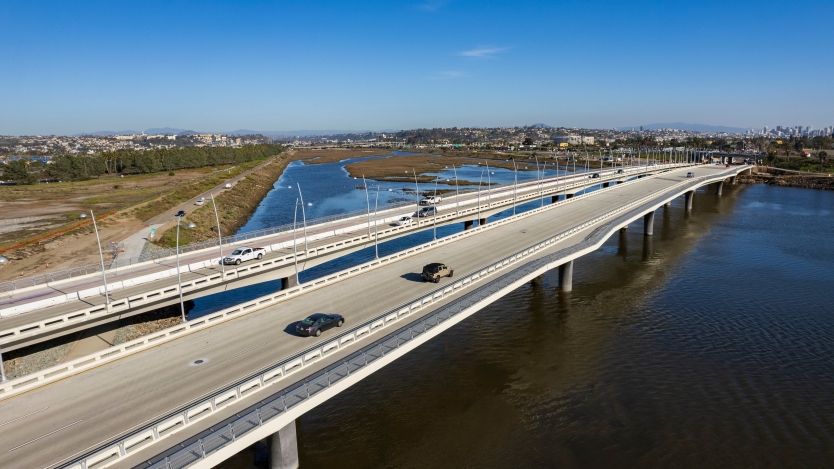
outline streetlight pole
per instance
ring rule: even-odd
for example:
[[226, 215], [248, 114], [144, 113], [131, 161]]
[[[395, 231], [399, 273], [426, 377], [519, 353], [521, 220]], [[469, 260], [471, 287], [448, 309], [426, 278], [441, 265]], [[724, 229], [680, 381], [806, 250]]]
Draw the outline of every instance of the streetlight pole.
[[300, 184], [297, 182], [296, 184], [298, 189], [300, 202], [301, 203], [303, 222], [303, 229], [305, 249], [305, 260], [308, 255], [308, 242], [306, 228], [306, 214], [303, 200], [303, 196], [300, 188]]
[[367, 214], [368, 236], [370, 242], [371, 234], [370, 210], [369, 203], [369, 197], [367, 185], [365, 178], [363, 174], [363, 183], [365, 190], [366, 194]]
[[489, 169], [488, 162], [486, 162], [487, 170], [488, 182], [488, 186], [487, 193], [488, 191], [487, 198], [488, 208], [491, 207], [491, 182], [490, 173]]
[[216, 218], [217, 227], [218, 235], [219, 248], [220, 258], [220, 262], [222, 271], [223, 279], [225, 279], [225, 265], [223, 261], [222, 246], [222, 238], [219, 221], [219, 217], [216, 204], [213, 193], [211, 194], [212, 202]]
[[437, 205], [437, 201], [436, 197], [437, 187], [437, 178], [435, 178], [435, 185], [433, 197], [434, 206], [433, 207], [433, 230], [434, 232], [433, 237], [435, 241], [436, 239], [436, 227]]
[[378, 199], [379, 195], [380, 185], [378, 184], [377, 188], [375, 204], [375, 208], [374, 227], [375, 232], [374, 236], [375, 242], [375, 258], [377, 259], [379, 258], [378, 253], [378, 216], [377, 212], [378, 206]]
[[458, 179], [456, 173], [456, 168], [454, 164], [453, 163], [453, 168], [455, 180], [456, 192], [456, 198], [455, 196], [456, 202], [456, 217], [459, 213], [459, 203], [458, 198], [459, 194], [458, 183]]
[[515, 158], [513, 158], [513, 196], [513, 216], [515, 216], [515, 208], [518, 186], [518, 167], [515, 163]]
[[544, 174], [543, 170], [540, 170], [539, 165], [537, 158], [538, 157], [534, 155], [535, 161], [536, 159], [537, 173], [537, 177], [538, 187], [540, 195], [541, 206], [543, 207], [543, 178]]
[[419, 218], [420, 209], [419, 202], [419, 187], [416, 174], [416, 172], [413, 167], [412, 170], [415, 180], [415, 185], [416, 195], [415, 193], [416, 201], [416, 211], [415, 215], [417, 219], [417, 226], [419, 229], [419, 223], [420, 225]]
[[480, 202], [481, 186], [483, 174], [483, 168], [482, 171], [479, 177], [478, 194], [478, 216], [479, 226], [480, 224]]
[[94, 215], [92, 210], [90, 210], [91, 216], [93, 220], [95, 233], [96, 233], [98, 248], [99, 249], [101, 265], [103, 277], [105, 292], [106, 305], [107, 305], [109, 310], [110, 301], [105, 269], [99, 234], [97, 230], [97, 226]]
[[181, 272], [179, 258], [179, 245], [178, 245], [181, 217], [176, 217], [177, 221], [176, 240], [176, 260], [177, 268], [178, 286], [179, 296], [181, 308], [182, 322], [186, 322], [183, 297], [182, 291], [181, 278]]
[[297, 249], [296, 234], [297, 212], [299, 201], [298, 197], [296, 200], [294, 212], [293, 231], [293, 236], [294, 260], [296, 283], [297, 284], [299, 283], [298, 260]]

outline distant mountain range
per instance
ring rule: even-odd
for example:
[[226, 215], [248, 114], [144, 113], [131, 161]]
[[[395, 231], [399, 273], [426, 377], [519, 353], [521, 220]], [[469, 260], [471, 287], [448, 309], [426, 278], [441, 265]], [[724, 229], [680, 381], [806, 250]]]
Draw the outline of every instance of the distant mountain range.
[[[721, 133], [719, 132], [732, 133], [745, 133], [748, 129], [744, 128], [721, 126], [717, 126], [702, 124], [691, 124], [679, 122], [674, 122], [672, 123], [660, 123], [645, 125], [641, 127], [645, 130], [655, 130], [667, 128], [700, 132]], [[622, 130], [639, 129], [641, 126], [632, 126], [630, 127], [619, 127], [618, 130]]]
[[[233, 131], [223, 131], [219, 132], [215, 131], [208, 132], [166, 127], [160, 128], [151, 128], [144, 131], [147, 135], [186, 135], [204, 133], [231, 135], [250, 135], [259, 134], [268, 137], [303, 136], [318, 136], [327, 135], [356, 134], [373, 132], [368, 130], [353, 131], [339, 130], [307, 130], [285, 131], [260, 131], [245, 129], [240, 129]], [[122, 131], [99, 131], [76, 134], [76, 136], [107, 136], [130, 135], [141, 134], [141, 131], [129, 130]], [[380, 132], [395, 132], [397, 131], [388, 129]]]

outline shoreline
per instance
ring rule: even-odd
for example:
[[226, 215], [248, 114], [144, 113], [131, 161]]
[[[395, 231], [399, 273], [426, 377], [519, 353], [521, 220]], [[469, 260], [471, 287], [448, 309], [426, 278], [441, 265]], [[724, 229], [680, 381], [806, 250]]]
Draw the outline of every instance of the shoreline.
[[834, 190], [834, 177], [824, 176], [783, 175], [776, 175], [758, 172], [752, 174], [739, 176], [737, 178], [738, 183], [747, 184], [762, 184], [770, 186], [787, 187], [821, 190]]

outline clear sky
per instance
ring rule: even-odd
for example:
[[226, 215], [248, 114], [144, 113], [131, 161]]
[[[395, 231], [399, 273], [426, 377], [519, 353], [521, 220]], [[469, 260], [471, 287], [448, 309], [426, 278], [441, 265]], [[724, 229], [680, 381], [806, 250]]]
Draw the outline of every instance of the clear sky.
[[605, 128], [677, 121], [743, 127], [811, 125], [817, 128], [834, 124], [834, 1], [781, 2], [771, 1], [510, 1], [342, 2], [86, 1], [6, 1], [0, 3], [0, 134], [67, 134], [103, 130], [139, 130], [167, 126], [201, 131], [334, 129], [339, 130], [371, 130], [445, 126], [507, 126], [533, 124]]

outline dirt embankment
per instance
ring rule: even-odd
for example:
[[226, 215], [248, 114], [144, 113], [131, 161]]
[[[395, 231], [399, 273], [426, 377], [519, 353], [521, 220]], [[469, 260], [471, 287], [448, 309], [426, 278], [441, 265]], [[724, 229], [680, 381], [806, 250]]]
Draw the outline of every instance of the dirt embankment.
[[739, 183], [752, 184], [763, 184], [775, 186], [805, 188], [827, 190], [834, 190], [834, 177], [790, 176], [781, 176], [763, 173], [752, 173], [754, 174], [738, 176], [737, 180]]
[[[220, 230], [223, 236], [231, 235], [237, 232], [249, 219], [280, 177], [287, 165], [294, 155], [290, 155], [277, 158], [237, 182], [234, 186], [215, 197], [220, 224]], [[211, 203], [211, 199], [207, 199], [205, 205], [188, 215], [187, 221], [195, 223], [196, 227], [192, 229], [180, 230], [180, 245], [203, 241], [217, 237], [217, 225], [214, 209]], [[171, 224], [156, 240], [155, 244], [162, 247], [174, 247], [176, 243], [175, 225]]]

